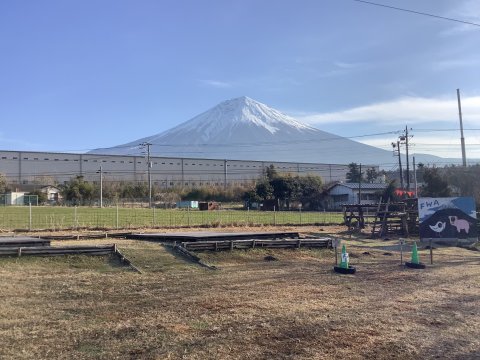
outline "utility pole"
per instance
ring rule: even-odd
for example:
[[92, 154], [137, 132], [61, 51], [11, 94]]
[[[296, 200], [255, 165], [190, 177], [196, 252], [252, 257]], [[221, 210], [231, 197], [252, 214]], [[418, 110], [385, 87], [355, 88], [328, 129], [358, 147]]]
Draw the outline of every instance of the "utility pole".
[[96, 172], [100, 174], [100, 208], [103, 208], [103, 172], [102, 167], [101, 165], [99, 171]]
[[[399, 155], [398, 156], [399, 166], [399, 171], [401, 187], [402, 189], [404, 188], [403, 177], [402, 165], [401, 161], [400, 144], [400, 140], [397, 140], [397, 142], [392, 142], [392, 146], [394, 150], [394, 155]], [[396, 150], [396, 154], [395, 153]]]
[[227, 173], [228, 175], [227, 168], [227, 161], [225, 158], [224, 163], [224, 190], [228, 189], [227, 188]]
[[417, 180], [416, 171], [415, 156], [413, 156], [413, 160], [414, 176], [415, 193], [415, 197], [418, 197], [418, 185]]
[[360, 206], [361, 202], [361, 191], [362, 175], [362, 167], [360, 163], [359, 165], [359, 178], [358, 195], [358, 203]]
[[404, 141], [406, 148], [406, 184], [407, 182], [406, 189], [409, 190], [410, 190], [410, 179], [409, 160], [409, 145], [408, 141], [409, 139], [408, 128], [409, 127], [405, 126], [405, 133], [404, 137], [403, 135], [399, 137], [400, 141]]
[[459, 116], [461, 135], [461, 145], [462, 157], [462, 161], [463, 167], [466, 167], [466, 159], [465, 142], [463, 128], [462, 112], [461, 108], [460, 91], [461, 90], [457, 89], [457, 98], [458, 104]]
[[151, 170], [152, 164], [150, 158], [150, 147], [152, 144], [148, 142], [145, 142], [140, 144], [143, 148], [147, 147], [147, 165], [148, 179], [149, 199], [149, 208], [153, 207], [152, 206], [152, 189], [151, 174]]

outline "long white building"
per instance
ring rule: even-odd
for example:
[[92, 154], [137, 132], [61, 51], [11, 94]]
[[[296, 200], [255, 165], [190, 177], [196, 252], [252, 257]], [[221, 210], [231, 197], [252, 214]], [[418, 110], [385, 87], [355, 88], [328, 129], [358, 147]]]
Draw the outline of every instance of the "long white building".
[[[148, 180], [148, 165], [146, 157], [136, 156], [85, 154], [21, 151], [0, 151], [0, 173], [6, 176], [8, 183], [25, 185], [29, 184], [50, 185], [55, 182], [62, 184], [77, 176], [83, 176], [87, 182], [99, 182], [101, 169], [104, 181], [144, 182]], [[265, 169], [271, 165], [280, 173], [289, 173], [293, 175], [305, 175], [309, 174], [321, 176], [324, 182], [343, 181], [348, 171], [348, 165], [332, 164], [226, 160], [162, 157], [151, 157], [151, 170], [152, 184], [165, 188], [184, 186], [188, 187], [209, 186], [228, 186], [249, 183], [259, 179], [264, 173]]]

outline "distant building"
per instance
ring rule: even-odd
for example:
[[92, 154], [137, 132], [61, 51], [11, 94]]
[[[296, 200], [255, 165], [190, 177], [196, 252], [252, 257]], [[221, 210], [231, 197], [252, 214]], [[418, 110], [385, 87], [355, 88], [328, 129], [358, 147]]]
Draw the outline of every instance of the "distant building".
[[380, 200], [381, 194], [387, 187], [388, 185], [384, 183], [361, 183], [359, 186], [359, 183], [338, 183], [332, 186], [327, 190], [331, 201], [329, 206], [333, 209], [341, 209], [343, 205], [350, 204], [359, 204], [359, 192], [360, 194], [360, 204], [369, 204], [376, 203]]
[[4, 204], [1, 205], [25, 205], [25, 192], [12, 192], [4, 194]]
[[[62, 184], [77, 176], [83, 176], [86, 181], [99, 184], [101, 167], [104, 182], [147, 182], [147, 161], [145, 157], [139, 156], [61, 153], [41, 152], [9, 151], [0, 151], [0, 172], [4, 174], [9, 184], [18, 185], [50, 185], [55, 183]], [[265, 174], [265, 169], [272, 165], [277, 172], [295, 175], [316, 175], [321, 177], [325, 183], [345, 180], [346, 174], [349, 170], [348, 165], [336, 164], [259, 161], [161, 157], [151, 156], [151, 176], [153, 185], [163, 189], [178, 187], [190, 187], [213, 186], [223, 187], [253, 183]]]

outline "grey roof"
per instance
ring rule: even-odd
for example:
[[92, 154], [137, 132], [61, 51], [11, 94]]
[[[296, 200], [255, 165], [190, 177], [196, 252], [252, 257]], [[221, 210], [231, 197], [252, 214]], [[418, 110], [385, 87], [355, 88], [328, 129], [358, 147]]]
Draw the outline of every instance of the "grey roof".
[[[360, 186], [361, 189], [376, 190], [384, 190], [388, 185], [389, 184], [383, 183], [361, 183]], [[338, 183], [334, 185], [330, 188], [330, 189], [336, 186], [344, 186], [351, 189], [358, 189], [359, 187], [359, 183]]]

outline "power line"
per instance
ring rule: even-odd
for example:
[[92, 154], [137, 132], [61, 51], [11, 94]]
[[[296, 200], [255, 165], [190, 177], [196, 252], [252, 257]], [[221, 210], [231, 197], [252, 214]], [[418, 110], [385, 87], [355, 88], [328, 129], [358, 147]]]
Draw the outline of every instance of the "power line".
[[361, 0], [350, 0], [357, 2], [375, 6], [382, 7], [394, 10], [411, 13], [418, 15], [426, 16], [440, 19], [450, 21], [461, 23], [474, 26], [480, 27], [480, 24], [463, 20], [447, 17], [442, 16], [424, 12], [408, 9], [393, 6], [369, 1]]

